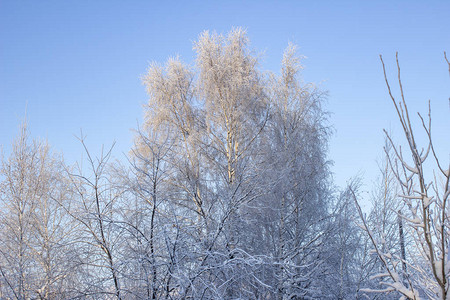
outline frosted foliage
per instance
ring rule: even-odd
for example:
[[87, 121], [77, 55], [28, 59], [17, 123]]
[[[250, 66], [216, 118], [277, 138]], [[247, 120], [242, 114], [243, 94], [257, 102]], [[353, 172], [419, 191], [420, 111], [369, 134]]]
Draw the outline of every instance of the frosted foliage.
[[206, 103], [207, 117], [210, 122], [220, 126], [220, 129], [227, 131], [241, 131], [240, 124], [244, 123], [249, 114], [255, 113], [260, 101], [264, 101], [264, 95], [261, 83], [260, 75], [257, 69], [257, 60], [249, 53], [247, 36], [242, 29], [237, 29], [229, 33], [227, 37], [215, 34], [203, 33], [194, 47], [197, 52], [197, 65], [200, 71], [199, 82], [200, 95], [204, 98]]
[[176, 126], [185, 133], [188, 133], [193, 124], [193, 118], [192, 99], [194, 95], [194, 90], [192, 84], [194, 74], [177, 58], [173, 58], [168, 61], [164, 68], [155, 63], [151, 65], [146, 76], [143, 77], [143, 81], [147, 87], [147, 91], [152, 100], [149, 104], [149, 110], [147, 110], [146, 120], [157, 125], [166, 121], [172, 122]]

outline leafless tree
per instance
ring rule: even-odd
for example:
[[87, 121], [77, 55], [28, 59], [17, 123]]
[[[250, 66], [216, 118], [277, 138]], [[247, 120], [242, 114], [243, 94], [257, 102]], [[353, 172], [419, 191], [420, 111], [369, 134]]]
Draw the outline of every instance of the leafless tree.
[[[189, 276], [180, 275], [176, 291], [185, 297], [201, 298], [266, 297], [280, 293], [285, 280], [283, 272], [305, 273], [299, 277], [308, 278], [308, 266], [324, 246], [325, 235], [322, 230], [327, 218], [327, 163], [324, 156], [328, 131], [324, 126], [325, 116], [321, 107], [322, 93], [312, 85], [300, 83], [298, 73], [301, 68], [293, 46], [289, 47], [283, 59], [282, 76], [269, 75], [259, 70], [258, 59], [250, 49], [247, 34], [240, 28], [232, 30], [228, 35], [205, 32], [194, 45], [197, 55], [196, 68], [181, 63], [178, 58], [170, 59], [164, 67], [152, 63], [144, 79], [150, 98], [146, 113], [146, 125], [153, 132], [170, 132], [170, 149], [161, 160], [172, 170], [165, 180], [166, 188], [170, 190], [165, 201], [177, 220], [173, 225], [179, 235], [177, 253], [185, 259], [176, 266]], [[263, 223], [272, 213], [278, 215], [275, 222]], [[272, 230], [277, 230], [277, 243], [273, 243]], [[273, 278], [277, 278], [280, 292], [273, 285]], [[154, 157], [151, 150], [143, 161]], [[317, 249], [313, 255], [306, 249]], [[153, 140], [149, 149], [157, 147]], [[291, 287], [299, 284], [292, 280]], [[288, 264], [289, 270], [281, 271]], [[196, 228], [190, 232], [185, 228]], [[320, 275], [319, 267], [314, 270]], [[292, 247], [294, 251], [283, 247]]]
[[112, 147], [106, 152], [102, 151], [99, 157], [93, 157], [87, 148], [83, 135], [80, 140], [87, 157], [87, 171], [83, 170], [82, 163], [77, 164], [75, 170], [66, 167], [66, 174], [70, 181], [71, 198], [70, 205], [61, 204], [65, 211], [77, 225], [77, 234], [72, 237], [76, 239], [74, 249], [78, 250], [78, 260], [82, 268], [79, 275], [84, 276], [81, 281], [77, 292], [82, 295], [112, 295], [118, 299], [122, 299], [119, 252], [120, 245], [125, 242], [121, 239], [122, 231], [117, 224], [120, 199], [123, 194], [123, 190], [116, 188], [108, 171], [108, 161], [111, 155]]
[[[448, 299], [449, 276], [448, 257], [449, 234], [448, 202], [449, 194], [449, 166], [445, 167], [442, 159], [438, 157], [434, 147], [431, 131], [431, 105], [429, 104], [428, 121], [418, 114], [427, 140], [424, 148], [420, 148], [411, 120], [404, 94], [400, 73], [400, 67], [397, 53], [396, 57], [398, 76], [398, 83], [400, 91], [400, 101], [397, 101], [393, 94], [387, 77], [383, 60], [380, 55], [388, 91], [404, 133], [407, 144], [406, 151], [395, 144], [391, 136], [385, 131], [387, 139], [393, 150], [393, 155], [388, 156], [389, 166], [397, 181], [400, 188], [399, 196], [406, 209], [398, 212], [400, 229], [404, 229], [413, 240], [414, 245], [410, 249], [414, 254], [406, 260], [404, 246], [400, 245], [401, 250], [396, 253], [389, 247], [384, 239], [378, 240], [375, 235], [370, 229], [360, 210], [360, 214], [366, 231], [373, 243], [376, 252], [384, 268], [384, 272], [377, 276], [386, 287], [382, 292], [398, 291], [407, 299], [419, 299], [424, 296], [433, 299]], [[434, 162], [433, 174], [430, 179], [427, 164], [430, 159]], [[407, 153], [410, 157], [408, 161]]]
[[1, 207], [0, 254], [0, 267], [1, 283], [0, 288], [5, 298], [27, 299], [31, 298], [54, 299], [63, 295], [68, 289], [68, 281], [70, 277], [68, 270], [71, 265], [66, 244], [70, 241], [70, 236], [72, 227], [56, 199], [61, 203], [65, 203], [68, 195], [65, 183], [62, 177], [63, 172], [62, 163], [59, 157], [51, 153], [49, 146], [46, 142], [34, 140], [30, 142], [28, 127], [26, 121], [21, 126], [19, 135], [13, 144], [12, 152], [8, 160], [2, 162], [0, 173], [3, 180], [0, 186]]

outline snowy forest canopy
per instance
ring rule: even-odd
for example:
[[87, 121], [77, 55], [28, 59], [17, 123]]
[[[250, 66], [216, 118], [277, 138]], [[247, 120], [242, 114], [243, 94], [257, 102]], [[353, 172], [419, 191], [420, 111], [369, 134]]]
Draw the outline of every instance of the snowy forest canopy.
[[[300, 77], [301, 62], [294, 45], [289, 45], [283, 55], [279, 75], [260, 69], [256, 55], [251, 51], [246, 33], [238, 28], [226, 35], [204, 32], [195, 43], [196, 63], [191, 67], [175, 57], [162, 64], [152, 63], [143, 79], [149, 96], [148, 104], [144, 108], [145, 120], [135, 131], [134, 144], [125, 161], [114, 161], [111, 149], [94, 154], [86, 147], [83, 135], [79, 138], [85, 150], [85, 161], [70, 166], [43, 141], [31, 138], [25, 121], [13, 144], [10, 156], [1, 160], [0, 173], [0, 299], [399, 299], [448, 299], [449, 295], [449, 164], [437, 156], [432, 141], [430, 115], [426, 118], [419, 115], [423, 128], [413, 129], [399, 76], [400, 96], [396, 98], [385, 75], [388, 91], [408, 145], [402, 148], [387, 134], [379, 180], [373, 188], [371, 212], [364, 214], [359, 205], [359, 186], [357, 178], [340, 192], [333, 185], [326, 153], [331, 131], [323, 104], [325, 93], [312, 84], [303, 82]], [[427, 145], [417, 145], [415, 130], [423, 130], [427, 137]], [[425, 162], [434, 164], [433, 178], [425, 176]]]

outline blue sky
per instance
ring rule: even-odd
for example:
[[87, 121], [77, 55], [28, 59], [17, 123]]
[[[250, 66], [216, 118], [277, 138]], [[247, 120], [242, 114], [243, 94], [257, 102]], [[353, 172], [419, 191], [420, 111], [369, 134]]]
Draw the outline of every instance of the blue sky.
[[329, 123], [336, 131], [330, 141], [329, 158], [334, 161], [333, 170], [336, 184], [342, 187], [349, 178], [358, 174], [364, 174], [364, 188], [369, 190], [378, 173], [376, 159], [382, 155], [383, 127], [389, 130], [401, 141], [401, 133], [386, 89], [378, 55], [383, 54], [390, 79], [395, 80], [395, 51], [399, 52], [404, 87], [411, 112], [420, 111], [426, 113], [427, 101], [431, 99], [435, 141], [441, 155], [448, 161], [450, 145], [449, 131], [450, 127], [450, 80], [447, 66], [443, 58], [443, 50], [450, 52], [450, 1], [198, 1], [0, 1], [0, 142], [6, 156], [26, 109], [33, 136], [47, 138], [55, 150], [63, 152], [67, 160], [72, 161], [81, 158], [82, 148], [75, 137], [82, 130], [92, 151], [98, 153], [103, 143], [106, 147], [116, 141], [115, 156], [119, 157], [130, 148], [133, 135], [131, 131], [142, 118], [142, 106], [148, 99], [140, 80], [150, 61], [164, 62], [168, 57], [179, 54], [185, 62], [193, 62], [192, 43], [203, 30], [210, 30], [225, 33], [235, 25], [247, 29], [252, 48], [261, 53], [261, 69], [279, 71], [282, 52], [289, 42], [297, 43], [300, 54], [305, 55], [303, 77], [305, 81], [314, 82], [329, 93], [325, 108], [331, 113]]

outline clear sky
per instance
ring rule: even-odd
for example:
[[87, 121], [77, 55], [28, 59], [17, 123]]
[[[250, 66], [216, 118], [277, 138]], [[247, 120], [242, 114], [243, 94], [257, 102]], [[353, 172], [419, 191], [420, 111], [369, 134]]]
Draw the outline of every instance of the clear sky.
[[168, 57], [179, 54], [184, 61], [193, 62], [192, 43], [203, 30], [211, 30], [226, 34], [234, 25], [247, 29], [252, 48], [263, 53], [261, 67], [273, 71], [279, 71], [282, 52], [289, 42], [297, 43], [300, 54], [305, 55], [303, 76], [305, 81], [314, 82], [329, 93], [325, 107], [330, 113], [329, 125], [334, 127], [334, 134], [330, 141], [329, 158], [334, 161], [333, 171], [336, 184], [342, 187], [351, 176], [364, 174], [364, 186], [368, 191], [377, 175], [377, 159], [382, 155], [383, 137], [382, 128], [388, 128], [400, 140], [401, 134], [386, 88], [378, 55], [384, 56], [390, 78], [395, 81], [395, 52], [399, 51], [404, 87], [411, 111], [426, 112], [428, 99], [432, 102], [435, 141], [442, 156], [448, 160], [450, 145], [450, 78], [442, 51], [450, 52], [450, 1], [177, 1], [0, 1], [0, 144], [7, 155], [10, 150], [10, 144], [26, 111], [33, 136], [47, 138], [56, 151], [62, 151], [69, 162], [80, 158], [82, 149], [75, 137], [82, 129], [93, 152], [98, 153], [103, 143], [106, 147], [116, 141], [115, 156], [119, 157], [130, 148], [133, 135], [131, 131], [142, 118], [142, 105], [148, 100], [140, 79], [151, 61], [164, 62]]

